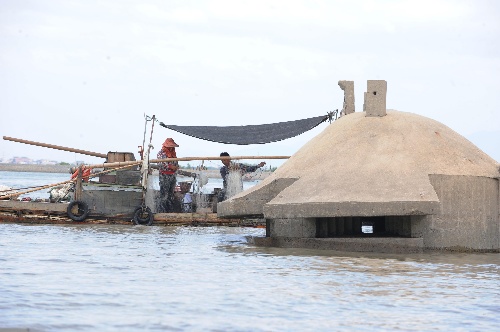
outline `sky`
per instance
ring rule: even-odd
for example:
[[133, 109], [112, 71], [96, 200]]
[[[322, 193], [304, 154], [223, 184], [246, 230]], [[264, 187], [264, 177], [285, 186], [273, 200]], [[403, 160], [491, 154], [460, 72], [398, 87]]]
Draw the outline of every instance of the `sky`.
[[[426, 116], [443, 123], [468, 139], [494, 159], [500, 162], [500, 1], [389, 0], [317, 1], [282, 0], [158, 1], [63, 0], [37, 1], [0, 0], [0, 135], [74, 148], [105, 154], [109, 151], [133, 152], [138, 159], [138, 146], [151, 142], [154, 157], [166, 138], [171, 137], [179, 144], [178, 157], [217, 156], [224, 150], [235, 156], [291, 155], [328, 126], [327, 122], [306, 133], [284, 141], [261, 145], [227, 145], [199, 140], [144, 121], [147, 115], [167, 124], [193, 126], [198, 125], [233, 126], [271, 123], [309, 118], [342, 108], [343, 92], [338, 85], [339, 80], [354, 80], [356, 110], [361, 111], [368, 80], [387, 80], [387, 108]], [[0, 139], [0, 158], [23, 157], [95, 164], [105, 162], [101, 158], [18, 143]], [[279, 166], [284, 160], [266, 160], [270, 166]], [[204, 166], [220, 166], [220, 162], [205, 162]], [[196, 160], [189, 165], [201, 165]], [[255, 164], [261, 160], [247, 160]]]

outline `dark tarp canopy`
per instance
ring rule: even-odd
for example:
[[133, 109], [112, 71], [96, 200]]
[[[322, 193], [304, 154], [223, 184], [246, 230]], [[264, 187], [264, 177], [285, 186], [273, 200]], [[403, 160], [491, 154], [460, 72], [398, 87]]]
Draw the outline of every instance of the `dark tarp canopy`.
[[329, 114], [300, 120], [258, 125], [234, 126], [187, 126], [167, 125], [160, 121], [160, 125], [164, 127], [186, 135], [205, 140], [227, 144], [245, 145], [254, 144], [263, 144], [282, 140], [294, 137], [312, 129], [328, 119], [329, 119]]

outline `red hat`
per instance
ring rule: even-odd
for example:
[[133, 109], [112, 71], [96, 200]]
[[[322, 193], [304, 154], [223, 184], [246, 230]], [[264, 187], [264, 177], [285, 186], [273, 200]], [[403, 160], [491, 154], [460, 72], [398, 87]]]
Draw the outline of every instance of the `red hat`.
[[162, 146], [165, 147], [179, 147], [172, 138], [167, 138], [163, 144]]

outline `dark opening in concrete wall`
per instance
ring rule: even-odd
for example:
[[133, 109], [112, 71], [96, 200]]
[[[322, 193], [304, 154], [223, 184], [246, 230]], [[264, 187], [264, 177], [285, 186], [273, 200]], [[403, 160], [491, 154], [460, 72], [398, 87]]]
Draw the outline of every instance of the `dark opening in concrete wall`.
[[340, 217], [316, 218], [316, 238], [352, 237], [382, 236], [405, 237], [410, 237], [411, 231], [410, 216], [374, 216], [372, 217]]

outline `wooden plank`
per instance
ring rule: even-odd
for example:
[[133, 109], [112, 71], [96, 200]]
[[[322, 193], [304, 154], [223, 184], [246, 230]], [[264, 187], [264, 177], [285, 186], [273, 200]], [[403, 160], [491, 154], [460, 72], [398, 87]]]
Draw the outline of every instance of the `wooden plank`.
[[196, 222], [219, 223], [232, 223], [241, 221], [241, 219], [234, 219], [218, 218], [216, 213], [156, 213], [154, 216], [154, 221], [179, 222], [177, 223]]

